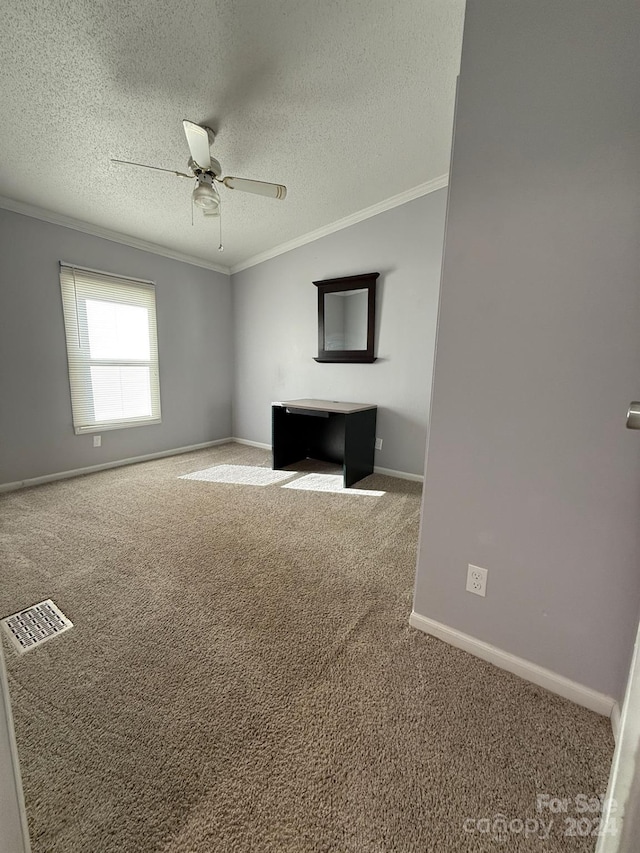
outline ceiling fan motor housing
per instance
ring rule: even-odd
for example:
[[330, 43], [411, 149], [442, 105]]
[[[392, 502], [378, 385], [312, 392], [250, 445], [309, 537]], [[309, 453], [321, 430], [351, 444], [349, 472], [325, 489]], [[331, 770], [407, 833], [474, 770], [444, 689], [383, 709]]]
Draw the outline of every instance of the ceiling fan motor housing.
[[221, 165], [217, 160], [212, 157], [210, 160], [210, 168], [205, 171], [191, 158], [189, 158], [188, 165], [189, 169], [197, 176], [199, 174], [211, 174], [215, 177], [219, 177], [222, 173]]

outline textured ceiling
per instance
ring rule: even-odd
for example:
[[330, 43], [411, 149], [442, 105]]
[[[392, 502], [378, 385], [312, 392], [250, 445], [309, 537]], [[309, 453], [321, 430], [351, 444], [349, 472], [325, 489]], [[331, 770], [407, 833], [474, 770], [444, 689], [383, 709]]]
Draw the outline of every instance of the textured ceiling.
[[[0, 0], [2, 73], [0, 92], [0, 195], [228, 267], [438, 177], [448, 170], [455, 84], [458, 67], [465, 0], [139, 0]], [[213, 150], [225, 174], [285, 183], [290, 191], [285, 202], [221, 189], [225, 253], [217, 253], [217, 220], [196, 214], [191, 227], [190, 182], [170, 175], [109, 164], [111, 156], [183, 171], [189, 156], [181, 124], [183, 117], [212, 126], [218, 135]]]

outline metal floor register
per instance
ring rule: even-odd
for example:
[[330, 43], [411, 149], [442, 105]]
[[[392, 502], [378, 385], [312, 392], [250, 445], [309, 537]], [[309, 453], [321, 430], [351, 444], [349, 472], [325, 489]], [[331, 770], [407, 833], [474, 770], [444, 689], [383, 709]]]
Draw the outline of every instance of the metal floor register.
[[28, 608], [1, 620], [4, 629], [13, 646], [18, 652], [23, 653], [57, 636], [73, 627], [73, 623], [59, 610], [53, 602], [49, 599]]

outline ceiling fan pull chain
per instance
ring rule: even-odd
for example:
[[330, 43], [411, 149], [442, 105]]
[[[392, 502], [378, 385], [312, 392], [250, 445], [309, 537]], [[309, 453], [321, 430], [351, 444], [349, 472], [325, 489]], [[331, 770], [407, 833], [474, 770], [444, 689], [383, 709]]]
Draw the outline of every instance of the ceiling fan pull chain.
[[219, 242], [218, 251], [221, 252], [225, 249], [223, 249], [222, 238], [222, 217], [221, 208], [218, 216], [219, 224]]

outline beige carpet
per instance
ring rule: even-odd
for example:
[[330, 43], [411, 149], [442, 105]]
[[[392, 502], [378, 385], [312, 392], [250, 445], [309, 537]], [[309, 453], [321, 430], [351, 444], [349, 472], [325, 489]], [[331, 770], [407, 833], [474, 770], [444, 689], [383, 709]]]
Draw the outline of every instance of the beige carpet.
[[[536, 793], [572, 798], [605, 792], [613, 745], [608, 721], [409, 628], [420, 497], [419, 485], [376, 475], [360, 484], [387, 491], [379, 498], [177, 479], [180, 475], [218, 464], [270, 465], [265, 451], [228, 445], [12, 493], [0, 498], [2, 580], [0, 616], [50, 597], [76, 625], [70, 632], [19, 658], [5, 644], [34, 853], [225, 853], [229, 851], [288, 853], [409, 853], [504, 850], [594, 850], [595, 838], [565, 838], [565, 816], [557, 816], [547, 840], [525, 835], [517, 821], [549, 819], [536, 812]], [[492, 838], [498, 813], [515, 822], [502, 844]]]

